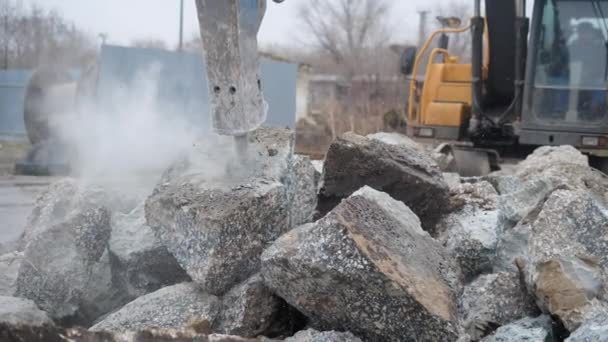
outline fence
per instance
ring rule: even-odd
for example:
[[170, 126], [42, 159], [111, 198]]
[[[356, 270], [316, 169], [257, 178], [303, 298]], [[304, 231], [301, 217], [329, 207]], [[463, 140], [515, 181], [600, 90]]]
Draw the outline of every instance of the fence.
[[[162, 65], [158, 81], [158, 96], [169, 100], [168, 102], [181, 105], [179, 112], [191, 118], [194, 124], [205, 126], [209, 124], [207, 85], [204, 61], [200, 55], [189, 53], [179, 53], [154, 49], [132, 48], [106, 45], [101, 48], [98, 61], [99, 73], [96, 85], [96, 97], [104, 104], [103, 97], [111, 95], [113, 87], [120, 83], [128, 87], [137, 77], [139, 72], [153, 64]], [[263, 59], [261, 70], [265, 97], [269, 105], [269, 111], [266, 125], [295, 128], [296, 96], [297, 65]], [[0, 70], [0, 139], [26, 139], [26, 134], [23, 119], [25, 88], [33, 72], [29, 70]]]
[[0, 70], [0, 139], [5, 140], [21, 140], [26, 139], [26, 134], [23, 119], [23, 109], [25, 93], [25, 88], [32, 73], [30, 70]]

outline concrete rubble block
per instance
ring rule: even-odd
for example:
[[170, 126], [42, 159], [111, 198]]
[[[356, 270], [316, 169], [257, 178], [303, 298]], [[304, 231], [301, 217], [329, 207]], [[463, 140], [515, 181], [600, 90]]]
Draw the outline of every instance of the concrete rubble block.
[[285, 199], [285, 186], [281, 183], [255, 178], [248, 183], [212, 180], [196, 175], [181, 177], [152, 196], [147, 200], [145, 209], [147, 222], [161, 242], [175, 258], [192, 279], [206, 292], [216, 295], [221, 295], [259, 271], [262, 251], [281, 235], [290, 229], [289, 222], [289, 207]]
[[206, 294], [193, 283], [182, 283], [163, 288], [157, 291], [138, 298], [112, 313], [90, 328], [91, 331], [125, 332], [132, 331], [139, 331], [152, 328], [169, 329], [184, 329], [193, 328], [200, 329], [202, 333], [210, 333], [210, 327], [217, 316], [221, 305], [220, 301], [217, 297]]
[[450, 190], [450, 192], [457, 191], [461, 184], [461, 178], [459, 174], [457, 173], [448, 172], [444, 172], [443, 175], [444, 180], [448, 186]]
[[284, 342], [362, 342], [362, 340], [357, 337], [349, 332], [344, 332], [330, 331], [320, 332], [313, 329], [308, 329], [299, 332], [295, 334], [295, 335], [284, 340]]
[[451, 201], [454, 211], [444, 216], [438, 224], [436, 230], [440, 232], [439, 239], [445, 246], [447, 250], [458, 263], [462, 271], [465, 281], [470, 281], [480, 274], [491, 273], [496, 252], [498, 237], [498, 212], [496, 206], [498, 195], [490, 183], [483, 181], [476, 183], [464, 183], [452, 191]]
[[455, 297], [460, 288], [460, 277], [458, 269], [439, 243], [421, 228], [419, 219], [407, 206], [385, 194], [365, 186], [346, 199], [322, 219], [313, 224], [304, 225], [284, 235], [265, 251], [262, 257], [262, 274], [267, 285], [282, 298], [312, 320], [313, 326], [325, 330], [350, 331], [365, 339], [373, 341], [423, 340], [451, 341], [457, 338], [456, 325], [457, 313]]
[[525, 317], [538, 315], [540, 312], [535, 302], [535, 298], [528, 293], [523, 278], [520, 274], [513, 272], [501, 272], [492, 274], [483, 275], [465, 287], [464, 291], [459, 301], [459, 308], [463, 322], [472, 337], [478, 332], [479, 327], [496, 326], [501, 326]]
[[18, 272], [22, 262], [23, 258], [23, 252], [12, 252], [0, 256], [0, 296], [11, 296], [15, 295], [17, 282]]
[[506, 230], [499, 234], [499, 239], [497, 244], [496, 255], [494, 261], [494, 272], [515, 271], [519, 271], [515, 261], [522, 260], [525, 264], [528, 259], [528, 246], [532, 230], [530, 221], [526, 218], [519, 223], [514, 227]]
[[522, 179], [514, 175], [497, 175], [491, 174], [486, 176], [482, 177], [482, 179], [492, 184], [500, 196], [501, 195], [505, 195], [519, 190], [523, 186], [524, 182]]
[[560, 318], [571, 332], [580, 324], [585, 309], [593, 299], [603, 299], [603, 286], [608, 265], [608, 244], [605, 237], [608, 233], [608, 212], [589, 192], [581, 191], [557, 190], [550, 195], [532, 226], [532, 233], [529, 244], [527, 272], [528, 286], [535, 291], [540, 307]]
[[542, 315], [535, 318], [529, 317], [523, 318], [507, 325], [498, 328], [492, 335], [488, 336], [481, 340], [483, 342], [504, 342], [527, 341], [549, 342], [553, 340], [552, 325], [552, 321], [550, 317], [546, 315]]
[[418, 150], [422, 152], [426, 151], [424, 147], [405, 135], [399, 133], [389, 132], [380, 132], [378, 133], [370, 134], [366, 136], [368, 139], [380, 141], [380, 142], [391, 145], [403, 146], [412, 149]]
[[293, 319], [300, 318], [293, 314], [293, 310], [281, 299], [273, 294], [264, 283], [261, 275], [257, 274], [231, 290], [223, 296], [221, 311], [212, 326], [212, 332], [246, 337], [265, 336], [275, 336], [292, 333]]
[[324, 213], [328, 212], [344, 198], [366, 185], [380, 191], [386, 192], [395, 199], [401, 201], [411, 208], [420, 217], [424, 229], [431, 231], [443, 213], [447, 210], [449, 197], [449, 189], [437, 165], [428, 154], [417, 148], [402, 144], [396, 145], [388, 144], [351, 133], [346, 133], [331, 144], [327, 153], [324, 165], [322, 184], [320, 190], [320, 211]]
[[112, 233], [109, 243], [109, 255], [112, 268], [112, 278], [117, 287], [125, 291], [131, 300], [157, 290], [163, 287], [191, 280], [190, 278], [174, 258], [155, 236], [153, 231], [146, 223], [143, 203], [128, 214], [116, 213], [113, 217], [113, 224]]
[[133, 207], [134, 196], [126, 192], [120, 193], [114, 190], [110, 192], [106, 187], [82, 182], [72, 178], [63, 178], [53, 183], [37, 197], [33, 210], [28, 217], [25, 229], [21, 239], [19, 249], [23, 249], [28, 242], [37, 234], [65, 221], [67, 217], [75, 212], [102, 207], [111, 212], [119, 212], [132, 209]]
[[[54, 326], [53, 322], [44, 311], [40, 310], [33, 301], [25, 299], [6, 296], [0, 296], [0, 324], [3, 324], [15, 326], [30, 326], [39, 327], [47, 325], [50, 326]], [[0, 332], [0, 337], [2, 336]]]
[[500, 220], [504, 223], [500, 223], [507, 229], [514, 226], [534, 210], [544, 203], [548, 194], [554, 190], [551, 184], [545, 180], [541, 179], [536, 179], [523, 183], [519, 189], [503, 195], [499, 196], [498, 206], [500, 214]]
[[290, 208], [290, 227], [296, 227], [302, 224], [312, 222], [317, 205], [317, 188], [318, 180], [315, 180], [315, 169], [308, 157], [297, 155], [293, 157], [293, 164], [291, 167], [291, 171], [286, 181], [282, 182], [286, 185], [287, 193], [287, 202]]
[[31, 213], [28, 217], [22, 238], [22, 245], [31, 239], [37, 233], [45, 230], [54, 225], [63, 221], [67, 214], [71, 212], [78, 201], [78, 197], [79, 187], [77, 183], [74, 179], [66, 178], [53, 183], [37, 197], [34, 207]]
[[588, 157], [572, 146], [566, 145], [562, 146], [543, 146], [538, 148], [523, 161], [517, 165], [516, 175], [520, 177], [526, 177], [538, 173], [551, 166], [562, 164], [573, 164], [585, 167], [589, 167]]
[[50, 326], [46, 325], [41, 327], [29, 326], [21, 326], [7, 325], [0, 322], [0, 339], [9, 336], [1, 341], [39, 341], [66, 342], [70, 341], [103, 342], [166, 342], [170, 341], [181, 342], [261, 342], [261, 339], [252, 339], [226, 335], [199, 333], [194, 329], [188, 329], [184, 330], [151, 328], [137, 331], [121, 332], [114, 333], [103, 331], [90, 331], [80, 328], [70, 328], [66, 329], [55, 326]]
[[608, 342], [608, 307], [605, 302], [596, 302], [591, 305], [591, 307], [585, 312], [583, 322], [566, 340], [566, 342]]
[[111, 213], [103, 207], [86, 206], [74, 210], [62, 221], [34, 235], [26, 245], [22, 262], [18, 274], [16, 295], [32, 300], [55, 320], [67, 324], [89, 324], [95, 319], [121, 305], [123, 300], [115, 291], [112, 282], [107, 248], [111, 232]]
[[578, 190], [587, 192], [605, 206], [608, 204], [608, 175], [589, 167], [576, 164], [557, 164], [546, 168], [541, 172], [528, 177], [528, 179], [540, 179], [551, 184], [552, 191], [563, 189]]

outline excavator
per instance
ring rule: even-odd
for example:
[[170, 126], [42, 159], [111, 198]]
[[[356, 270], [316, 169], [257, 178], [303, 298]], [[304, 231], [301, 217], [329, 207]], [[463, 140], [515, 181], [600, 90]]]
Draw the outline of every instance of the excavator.
[[[608, 16], [608, 0], [535, 0], [531, 19], [526, 14], [526, 0], [475, 0], [473, 16], [469, 24], [463, 27], [458, 24], [459, 20], [450, 20], [446, 26], [432, 33], [421, 47], [406, 49], [402, 56], [402, 72], [410, 76], [409, 104], [406, 112], [407, 134], [418, 139], [444, 142], [436, 148], [449, 157], [445, 167], [464, 176], [482, 175], [498, 168], [499, 151], [528, 150], [532, 147], [546, 145], [571, 145], [588, 155], [598, 169], [608, 172]], [[459, 56], [450, 53], [449, 36], [468, 32], [472, 38], [470, 62]], [[486, 12], [482, 16], [482, 4]]]

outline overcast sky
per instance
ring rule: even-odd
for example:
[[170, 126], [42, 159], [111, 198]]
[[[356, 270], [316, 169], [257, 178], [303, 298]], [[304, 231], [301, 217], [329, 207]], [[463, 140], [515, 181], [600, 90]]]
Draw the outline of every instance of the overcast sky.
[[[105, 33], [109, 35], [109, 42], [117, 44], [127, 44], [134, 39], [159, 37], [173, 46], [178, 42], [179, 0], [24, 0], [25, 4], [35, 3], [45, 8], [53, 8], [80, 27], [92, 34]], [[268, 10], [260, 32], [259, 38], [262, 44], [273, 44], [296, 45], [303, 35], [302, 28], [297, 22], [297, 8], [308, 0], [288, 0], [282, 4], [278, 5], [268, 0]], [[388, 0], [392, 5], [391, 26], [394, 27], [393, 40], [397, 42], [405, 40], [409, 38], [414, 39], [417, 25], [417, 10], [424, 9], [435, 9], [439, 0]], [[198, 32], [197, 20], [195, 9], [194, 0], [185, 0], [185, 40]]]

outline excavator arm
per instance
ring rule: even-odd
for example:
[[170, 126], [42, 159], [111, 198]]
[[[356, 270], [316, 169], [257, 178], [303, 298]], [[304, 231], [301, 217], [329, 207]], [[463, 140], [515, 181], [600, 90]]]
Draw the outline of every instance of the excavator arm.
[[[266, 8], [266, 0], [196, 0], [201, 35], [204, 48], [210, 105], [210, 114], [214, 131], [219, 134], [238, 137], [243, 136], [259, 127], [266, 120], [267, 105], [264, 100], [262, 89], [258, 51], [257, 36]], [[278, 3], [284, 0], [273, 0]]]

